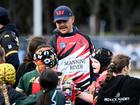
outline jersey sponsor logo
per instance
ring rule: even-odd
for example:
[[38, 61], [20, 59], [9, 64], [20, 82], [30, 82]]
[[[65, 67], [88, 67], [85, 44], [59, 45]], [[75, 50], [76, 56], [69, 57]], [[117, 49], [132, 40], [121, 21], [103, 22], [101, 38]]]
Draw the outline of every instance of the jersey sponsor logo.
[[106, 102], [117, 103], [121, 103], [127, 101], [131, 100], [130, 99], [130, 97], [121, 97], [121, 95], [119, 91], [115, 96], [116, 97], [110, 98], [104, 98], [105, 103]]
[[71, 74], [78, 72], [83, 73], [89, 72], [89, 63], [90, 65], [89, 61], [89, 57], [86, 56], [89, 56], [89, 52], [86, 53], [80, 56], [79, 56], [83, 51], [85, 49], [86, 45], [84, 45], [84, 46], [72, 54], [60, 60], [59, 59], [58, 66], [57, 70], [60, 72], [62, 72], [66, 74], [68, 73]]
[[58, 15], [64, 15], [64, 10], [60, 10], [58, 11], [54, 12]]
[[65, 74], [71, 74], [76, 72], [85, 73], [88, 71], [89, 71], [89, 64], [88, 66], [89, 62], [89, 59], [86, 59], [82, 57], [78, 57], [80, 58], [73, 58], [67, 59], [59, 60], [58, 69], [58, 71], [63, 72]]

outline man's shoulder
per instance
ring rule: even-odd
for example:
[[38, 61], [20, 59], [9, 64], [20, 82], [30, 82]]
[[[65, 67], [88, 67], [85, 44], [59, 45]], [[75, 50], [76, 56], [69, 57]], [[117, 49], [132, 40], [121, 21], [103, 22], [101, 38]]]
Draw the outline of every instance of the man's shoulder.
[[49, 38], [53, 40], [57, 38], [59, 35], [60, 34], [52, 34]]
[[56, 44], [55, 46], [58, 35], [53, 34], [53, 35], [50, 36], [48, 42], [48, 44], [55, 48]]
[[76, 33], [88, 39], [90, 38], [90, 36], [86, 34], [81, 32], [78, 32]]

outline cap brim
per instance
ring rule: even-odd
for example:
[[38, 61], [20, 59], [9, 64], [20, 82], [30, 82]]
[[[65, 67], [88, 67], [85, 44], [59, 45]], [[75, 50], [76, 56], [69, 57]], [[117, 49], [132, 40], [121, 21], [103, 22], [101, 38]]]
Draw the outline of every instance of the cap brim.
[[55, 23], [57, 21], [63, 20], [68, 21], [70, 17], [57, 17], [56, 20], [55, 18], [53, 22]]

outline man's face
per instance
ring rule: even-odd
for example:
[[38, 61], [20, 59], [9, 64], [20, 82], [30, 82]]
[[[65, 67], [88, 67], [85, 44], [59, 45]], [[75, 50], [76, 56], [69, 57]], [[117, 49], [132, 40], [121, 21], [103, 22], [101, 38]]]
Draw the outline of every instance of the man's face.
[[73, 26], [74, 20], [74, 16], [73, 16], [71, 17], [70, 17], [68, 21], [64, 20], [60, 20], [55, 22], [56, 26], [57, 29], [63, 34], [64, 34], [68, 33], [73, 32]]

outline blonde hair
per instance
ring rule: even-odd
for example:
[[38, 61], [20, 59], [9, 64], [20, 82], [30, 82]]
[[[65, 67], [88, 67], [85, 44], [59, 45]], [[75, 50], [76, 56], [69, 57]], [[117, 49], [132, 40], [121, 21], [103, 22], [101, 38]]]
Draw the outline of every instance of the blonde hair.
[[10, 105], [9, 97], [8, 92], [8, 90], [6, 84], [5, 83], [3, 84], [1, 89], [5, 100], [5, 105]]
[[3, 94], [5, 101], [5, 105], [10, 105], [9, 97], [8, 93], [7, 84], [10, 85], [14, 85], [16, 77], [16, 71], [13, 65], [7, 63], [3, 63], [1, 64], [0, 65], [0, 84], [2, 85], [1, 88], [0, 88]]

